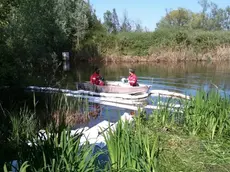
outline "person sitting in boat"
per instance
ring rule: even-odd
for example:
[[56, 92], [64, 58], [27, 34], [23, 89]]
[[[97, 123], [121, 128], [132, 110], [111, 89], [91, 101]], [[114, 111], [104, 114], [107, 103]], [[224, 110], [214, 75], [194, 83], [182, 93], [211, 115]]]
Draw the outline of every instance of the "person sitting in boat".
[[90, 76], [90, 83], [93, 84], [102, 86], [105, 85], [104, 81], [102, 80], [105, 80], [101, 77], [100, 73], [100, 69], [97, 67], [96, 67], [93, 74]]
[[138, 86], [137, 79], [137, 75], [136, 77], [135, 70], [133, 69], [129, 69], [129, 74], [128, 81], [131, 86]]

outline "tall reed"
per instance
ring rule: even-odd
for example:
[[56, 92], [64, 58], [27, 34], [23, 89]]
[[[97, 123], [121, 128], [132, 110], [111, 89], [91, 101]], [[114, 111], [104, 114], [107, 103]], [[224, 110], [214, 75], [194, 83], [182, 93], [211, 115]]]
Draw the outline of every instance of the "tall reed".
[[12, 127], [11, 135], [10, 140], [14, 142], [16, 142], [16, 144], [19, 144], [20, 140], [25, 140], [29, 139], [35, 135], [36, 131], [38, 131], [37, 125], [37, 121], [34, 113], [30, 111], [26, 105], [22, 108], [21, 107], [19, 113], [15, 114], [9, 114]]
[[[155, 128], [159, 127], [165, 129], [167, 129], [179, 124], [180, 122], [181, 124], [182, 112], [184, 99], [175, 99], [171, 97], [163, 99], [163, 103], [162, 101], [162, 97], [159, 96], [157, 100], [156, 98], [157, 104], [159, 109], [158, 110], [154, 110], [152, 114], [150, 115], [148, 124], [154, 126]], [[176, 107], [176, 104], [177, 106], [179, 102], [180, 107]]]
[[107, 136], [105, 133], [104, 136], [108, 149], [109, 159], [110, 157], [110, 163], [109, 167], [111, 171], [148, 171], [153, 172], [157, 170], [158, 156], [159, 152], [158, 147], [158, 138], [156, 135], [154, 140], [150, 141], [146, 134], [142, 133], [142, 126], [136, 121], [133, 126], [127, 122], [123, 122], [119, 121], [114, 132], [110, 127]]
[[214, 139], [215, 136], [219, 136], [221, 137], [226, 135], [230, 130], [230, 102], [229, 97], [225, 95], [221, 95], [218, 90], [211, 90], [207, 92], [203, 90], [198, 90], [196, 95], [189, 100], [180, 100], [181, 104], [181, 108], [174, 108], [169, 105], [173, 103], [173, 100], [168, 99], [168, 101], [163, 105], [165, 106], [159, 105], [159, 110], [154, 111], [148, 123], [153, 125], [156, 127], [166, 128], [175, 127], [180, 128], [188, 134], [193, 136], [198, 135], [203, 136], [207, 136], [211, 139]]
[[51, 123], [53, 123], [53, 126], [59, 130], [68, 126], [71, 127], [77, 124], [78, 123], [83, 123], [88, 122], [89, 118], [88, 113], [89, 115], [89, 106], [87, 101], [80, 99], [73, 98], [58, 94], [54, 94], [51, 99], [50, 106], [51, 119]]
[[186, 103], [184, 111], [185, 119], [184, 123], [184, 127], [190, 135], [197, 135], [199, 134], [204, 135], [208, 135], [209, 138], [212, 139], [216, 136], [222, 136], [226, 134], [230, 131], [230, 103], [229, 98], [225, 95], [223, 98], [218, 91], [219, 90], [210, 90], [207, 94], [205, 91], [201, 91], [197, 92], [196, 96], [190, 101]]
[[27, 168], [27, 171], [54, 172], [62, 172], [78, 171], [82, 172], [93, 171], [97, 169], [96, 163], [96, 159], [98, 156], [98, 154], [93, 154], [93, 147], [87, 143], [80, 145], [80, 141], [81, 133], [74, 135], [76, 136], [71, 136], [70, 131], [68, 130], [63, 130], [60, 134], [54, 133], [49, 133], [48, 130], [45, 134], [47, 138], [45, 141], [42, 135], [41, 136], [32, 140], [30, 140], [31, 144], [30, 146], [26, 146], [22, 152], [19, 157], [20, 161], [18, 161], [19, 165], [19, 169], [23, 167], [23, 169]]

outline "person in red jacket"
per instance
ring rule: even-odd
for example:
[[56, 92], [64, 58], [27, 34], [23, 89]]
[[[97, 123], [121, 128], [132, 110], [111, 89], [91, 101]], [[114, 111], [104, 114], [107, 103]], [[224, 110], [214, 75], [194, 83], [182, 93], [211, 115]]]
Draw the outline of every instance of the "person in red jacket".
[[90, 82], [91, 84], [100, 85], [102, 86], [106, 84], [105, 83], [104, 84], [103, 79], [100, 75], [100, 69], [97, 67], [96, 67], [93, 74], [90, 76]]
[[135, 73], [134, 69], [129, 69], [129, 74], [128, 81], [131, 86], [138, 86], [137, 79], [137, 77]]

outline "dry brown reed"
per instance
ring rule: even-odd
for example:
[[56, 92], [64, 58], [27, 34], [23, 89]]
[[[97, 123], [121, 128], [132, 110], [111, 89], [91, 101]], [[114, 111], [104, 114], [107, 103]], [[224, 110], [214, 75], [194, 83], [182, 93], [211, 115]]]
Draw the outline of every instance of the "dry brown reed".
[[170, 62], [191, 61], [223, 61], [230, 60], [230, 46], [228, 45], [222, 45], [215, 48], [199, 52], [194, 48], [167, 48], [163, 48], [156, 50], [157, 49], [152, 50], [150, 47], [149, 51], [149, 55], [145, 56], [139, 56], [123, 55], [117, 54], [107, 55], [103, 58], [103, 62], [106, 63], [112, 62], [114, 63], [127, 62], [131, 63], [144, 62]]
[[89, 122], [91, 118], [97, 118], [100, 114], [100, 107], [96, 105], [93, 110], [84, 112], [74, 111], [68, 111], [64, 113], [62, 111], [58, 110], [53, 113], [52, 114], [52, 119], [54, 120], [56, 127], [57, 127], [63, 124], [67, 126], [73, 127], [74, 126], [77, 124], [84, 124]]

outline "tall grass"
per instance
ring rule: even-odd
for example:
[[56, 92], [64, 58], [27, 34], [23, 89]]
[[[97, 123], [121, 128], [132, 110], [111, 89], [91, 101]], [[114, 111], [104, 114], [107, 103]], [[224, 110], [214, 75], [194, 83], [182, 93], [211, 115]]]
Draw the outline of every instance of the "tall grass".
[[[95, 154], [93, 156], [93, 147], [88, 144], [80, 145], [80, 141], [81, 133], [71, 137], [69, 130], [64, 130], [59, 134], [46, 132], [47, 138], [48, 139], [44, 140], [40, 137], [30, 140], [32, 146], [27, 146], [27, 148], [23, 151], [19, 157], [20, 161], [18, 161], [19, 165], [19, 168], [27, 168], [27, 171], [38, 171], [42, 172], [47, 171], [52, 172], [63, 171], [80, 171], [84, 172], [96, 170], [96, 157], [99, 155]], [[20, 162], [24, 162], [21, 165]]]
[[[20, 112], [19, 115], [10, 117], [12, 126], [9, 132], [7, 145], [17, 143], [18, 149], [14, 149], [16, 155], [7, 161], [17, 159], [19, 164], [20, 171], [38, 171], [42, 172], [47, 171], [126, 171], [217, 171], [227, 171], [230, 167], [229, 137], [230, 129], [230, 103], [229, 97], [221, 95], [217, 90], [212, 90], [207, 92], [201, 91], [197, 92], [196, 96], [189, 100], [181, 101], [183, 105], [179, 110], [172, 110], [169, 108], [174, 100], [170, 98], [167, 102], [168, 106], [161, 106], [161, 109], [154, 111], [153, 115], [147, 118], [143, 112], [136, 117], [133, 123], [123, 122], [119, 121], [116, 126], [116, 130], [109, 129], [104, 135], [108, 150], [105, 152], [108, 154], [109, 160], [105, 166], [100, 165], [97, 158], [100, 156], [101, 152], [93, 154], [94, 145], [89, 145], [87, 142], [83, 145], [80, 144], [81, 132], [72, 137], [70, 131], [66, 125], [60, 130], [46, 130], [46, 135], [47, 139], [44, 140], [41, 134], [37, 135], [37, 121], [34, 117], [34, 112], [29, 111], [25, 106]], [[78, 104], [71, 104], [72, 108], [68, 107], [69, 104], [67, 99], [63, 97], [54, 107], [52, 110], [64, 110], [60, 112], [70, 111]], [[4, 167], [5, 172], [12, 168], [11, 163], [6, 163]]]
[[209, 138], [212, 139], [216, 136], [220, 136], [221, 137], [225, 135], [230, 132], [230, 102], [229, 98], [225, 95], [223, 98], [217, 90], [211, 90], [210, 92], [206, 93], [205, 91], [201, 91], [197, 93], [195, 97], [188, 103], [186, 104], [184, 112], [185, 117], [184, 126], [185, 130], [191, 135], [197, 135], [199, 134], [204, 135], [208, 135]]
[[[25, 105], [17, 111], [18, 110], [8, 111], [1, 107], [2, 110], [0, 130], [1, 142], [0, 141], [1, 148], [0, 152], [1, 154], [0, 158], [1, 162], [7, 161], [11, 161], [15, 159], [22, 159], [29, 154], [32, 156], [38, 156], [42, 157], [42, 153], [39, 153], [40, 149], [46, 148], [48, 144], [44, 144], [42, 148], [38, 146], [36, 150], [32, 150], [32, 148], [28, 147], [29, 139], [32, 144], [37, 137], [37, 134], [41, 127], [47, 128], [49, 132], [57, 133], [57, 137], [59, 142], [60, 142], [62, 131], [76, 124], [79, 120], [79, 118], [88, 117], [88, 113], [89, 109], [87, 102], [80, 100], [76, 100], [70, 99], [65, 96], [61, 95], [55, 95], [51, 96], [46, 103], [46, 107], [47, 111], [45, 118], [46, 126], [42, 125], [44, 119], [42, 119], [36, 108], [38, 108], [37, 103], [39, 99], [36, 100], [34, 94], [33, 99], [33, 106], [31, 111], [28, 106]], [[68, 143], [71, 143], [71, 139], [69, 139]], [[49, 145], [51, 151], [52, 146]], [[57, 143], [52, 143], [55, 144], [57, 148]], [[25, 161], [29, 160], [26, 157]], [[56, 112], [56, 119], [54, 116]], [[56, 147], [52, 149], [57, 149]], [[49, 154], [44, 154], [47, 156]], [[51, 142], [51, 139], [48, 141]], [[47, 152], [47, 150], [44, 151]]]
[[32, 138], [36, 135], [35, 133], [39, 130], [37, 126], [38, 126], [38, 122], [36, 117], [34, 113], [33, 112], [29, 110], [27, 106], [23, 106], [25, 107], [20, 108], [19, 112], [9, 112], [3, 109], [4, 115], [5, 116], [1, 116], [1, 124], [0, 128], [1, 132], [1, 140], [0, 144], [1, 150], [0, 159], [11, 160], [18, 157], [18, 153], [23, 147], [26, 144], [27, 140]]
[[159, 144], [162, 148], [158, 159], [160, 171], [225, 171], [229, 171], [230, 166], [229, 159], [230, 155], [229, 148], [229, 142], [230, 124], [229, 126], [230, 110], [229, 97], [226, 95], [222, 95], [216, 90], [210, 90], [208, 93], [202, 90], [198, 90], [196, 96], [189, 100], [184, 101], [180, 110], [181, 111], [170, 111], [167, 106], [162, 106], [160, 110], [154, 112], [152, 116], [144, 124], [148, 131], [150, 140], [153, 135], [158, 134], [160, 138]]
[[110, 127], [108, 134], [104, 135], [108, 149], [109, 156], [110, 160], [110, 167], [109, 165], [111, 171], [149, 171], [153, 172], [157, 170], [158, 156], [159, 152], [158, 147], [158, 137], [156, 136], [154, 140], [150, 141], [146, 134], [145, 135], [142, 131], [141, 125], [138, 125], [138, 121], [135, 126], [132, 125], [127, 122], [123, 122], [119, 121], [114, 132]]
[[88, 102], [82, 99], [78, 99], [65, 96], [66, 95], [55, 94], [53, 95], [52, 95], [49, 107], [50, 111], [49, 112], [51, 115], [51, 124], [52, 122], [55, 129], [61, 130], [62, 128], [71, 127], [77, 124], [82, 123], [87, 123], [89, 120], [89, 106]]
[[154, 126], [163, 128], [167, 129], [168, 128], [178, 127], [180, 128], [189, 135], [194, 136], [208, 136], [209, 139], [214, 139], [214, 137], [222, 137], [226, 135], [230, 132], [230, 99], [225, 95], [221, 95], [218, 91], [213, 89], [207, 92], [203, 91], [204, 90], [199, 90], [196, 95], [189, 100], [181, 100], [182, 105], [181, 108], [174, 108], [173, 111], [168, 107], [173, 103], [170, 99], [167, 103], [166, 101], [166, 106], [160, 108], [160, 110], [154, 112], [150, 119]]
[[10, 114], [9, 114], [12, 127], [11, 135], [10, 140], [16, 143], [16, 145], [18, 145], [22, 139], [26, 140], [31, 138], [31, 136], [34, 136], [35, 132], [39, 131], [38, 130], [37, 125], [37, 120], [34, 113], [29, 110], [28, 107], [24, 106], [24, 107], [20, 109], [19, 113], [14, 115]]

